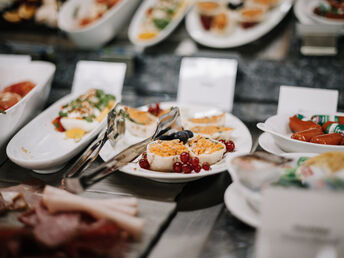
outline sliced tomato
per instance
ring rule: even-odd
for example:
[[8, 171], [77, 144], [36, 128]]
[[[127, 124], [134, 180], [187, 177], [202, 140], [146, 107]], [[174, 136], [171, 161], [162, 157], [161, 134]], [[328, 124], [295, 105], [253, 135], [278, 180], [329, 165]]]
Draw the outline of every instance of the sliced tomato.
[[7, 87], [2, 91], [5, 92], [10, 92], [19, 94], [22, 98], [23, 97], [32, 90], [35, 86], [35, 84], [30, 81], [24, 81], [22, 82], [18, 82], [20, 83], [13, 84]]
[[56, 118], [52, 121], [52, 123], [57, 131], [62, 132], [66, 131], [65, 130], [65, 129], [62, 125], [60, 120], [61, 120], [62, 117], [60, 116]]
[[6, 92], [2, 93], [0, 93], [0, 109], [4, 111], [15, 105], [15, 104], [21, 100], [21, 96], [16, 93]]

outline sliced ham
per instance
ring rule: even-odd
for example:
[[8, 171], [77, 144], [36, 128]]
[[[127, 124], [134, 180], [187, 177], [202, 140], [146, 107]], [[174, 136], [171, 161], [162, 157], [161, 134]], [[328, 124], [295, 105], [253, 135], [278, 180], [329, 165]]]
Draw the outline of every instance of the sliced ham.
[[71, 211], [82, 211], [87, 213], [98, 219], [106, 219], [114, 222], [127, 231], [136, 238], [140, 236], [144, 223], [142, 219], [134, 217], [120, 211], [116, 210], [112, 207], [110, 208], [111, 201], [107, 201], [104, 205], [104, 200], [100, 204], [98, 200], [81, 197], [70, 193], [64, 190], [56, 188], [50, 186], [46, 186], [43, 192], [43, 203], [48, 209], [51, 213]]

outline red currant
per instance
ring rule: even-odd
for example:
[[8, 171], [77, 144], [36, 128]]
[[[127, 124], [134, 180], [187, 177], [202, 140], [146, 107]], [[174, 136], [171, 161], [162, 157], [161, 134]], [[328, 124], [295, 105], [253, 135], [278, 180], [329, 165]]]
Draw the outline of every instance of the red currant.
[[233, 152], [235, 148], [235, 145], [233, 141], [230, 140], [225, 143], [227, 152]]
[[220, 143], [226, 144], [226, 141], [222, 139], [218, 141], [222, 142]]
[[202, 165], [202, 168], [207, 171], [210, 170], [210, 164], [208, 162], [204, 162]]
[[182, 167], [182, 169], [183, 173], [188, 174], [192, 172], [192, 168], [191, 165], [187, 164], [183, 164]]
[[139, 161], [139, 166], [144, 169], [149, 169], [150, 167], [150, 166], [149, 162], [145, 159], [141, 158]]
[[180, 158], [183, 163], [188, 163], [188, 162], [190, 158], [190, 156], [188, 152], [184, 152], [180, 154]]
[[201, 167], [198, 163], [198, 165], [193, 167], [194, 171], [197, 173], [199, 173], [201, 171]]
[[182, 171], [182, 163], [178, 162], [175, 162], [173, 165], [173, 170], [178, 173], [181, 173]]
[[150, 113], [154, 115], [155, 115], [156, 111], [156, 110], [153, 106], [149, 106], [148, 111]]
[[147, 159], [147, 154], [148, 153], [144, 152], [142, 154], [142, 159], [148, 160]]
[[196, 157], [192, 159], [191, 162], [192, 167], [194, 168], [199, 165], [199, 159]]

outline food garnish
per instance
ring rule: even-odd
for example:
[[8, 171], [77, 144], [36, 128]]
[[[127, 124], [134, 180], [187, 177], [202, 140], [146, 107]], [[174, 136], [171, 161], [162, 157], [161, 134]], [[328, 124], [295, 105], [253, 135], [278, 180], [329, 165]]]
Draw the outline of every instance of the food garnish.
[[138, 40], [150, 40], [154, 38], [171, 23], [172, 20], [176, 18], [179, 14], [181, 12], [185, 9], [187, 4], [187, 0], [157, 0], [154, 6], [152, 6], [146, 11], [144, 19], [141, 26], [140, 32], [138, 35]]
[[106, 94], [103, 90], [97, 89], [91, 89], [84, 94], [66, 104], [62, 106], [59, 112], [57, 117], [52, 121], [52, 123], [57, 131], [61, 132], [65, 132], [66, 137], [78, 141], [86, 134], [96, 128], [106, 116], [107, 114], [115, 104], [115, 97], [110, 94]]

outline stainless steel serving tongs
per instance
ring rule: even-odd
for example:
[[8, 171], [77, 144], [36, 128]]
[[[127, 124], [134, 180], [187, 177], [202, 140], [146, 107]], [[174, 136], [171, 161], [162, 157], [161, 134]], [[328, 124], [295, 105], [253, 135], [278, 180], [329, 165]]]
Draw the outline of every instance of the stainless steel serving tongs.
[[118, 102], [107, 115], [107, 127], [105, 131], [99, 135], [97, 139], [91, 143], [89, 147], [86, 150], [76, 161], [71, 167], [65, 174], [64, 177], [67, 178], [77, 176], [90, 167], [90, 166], [98, 156], [100, 151], [108, 139], [110, 139], [111, 144], [115, 144], [119, 137], [124, 134], [125, 129], [125, 125], [124, 120], [120, 114], [120, 110], [124, 107]]
[[111, 174], [123, 166], [134, 160], [141, 154], [145, 151], [148, 144], [166, 133], [171, 129], [171, 125], [178, 119], [180, 119], [180, 112], [179, 108], [172, 108], [171, 111], [165, 114], [160, 117], [154, 134], [150, 137], [125, 149], [108, 161], [103, 163], [97, 167], [89, 169], [87, 172], [80, 175], [80, 173], [75, 173], [73, 169], [67, 174], [63, 180], [62, 184], [65, 190], [75, 193], [83, 192], [86, 188], [98, 182]]

